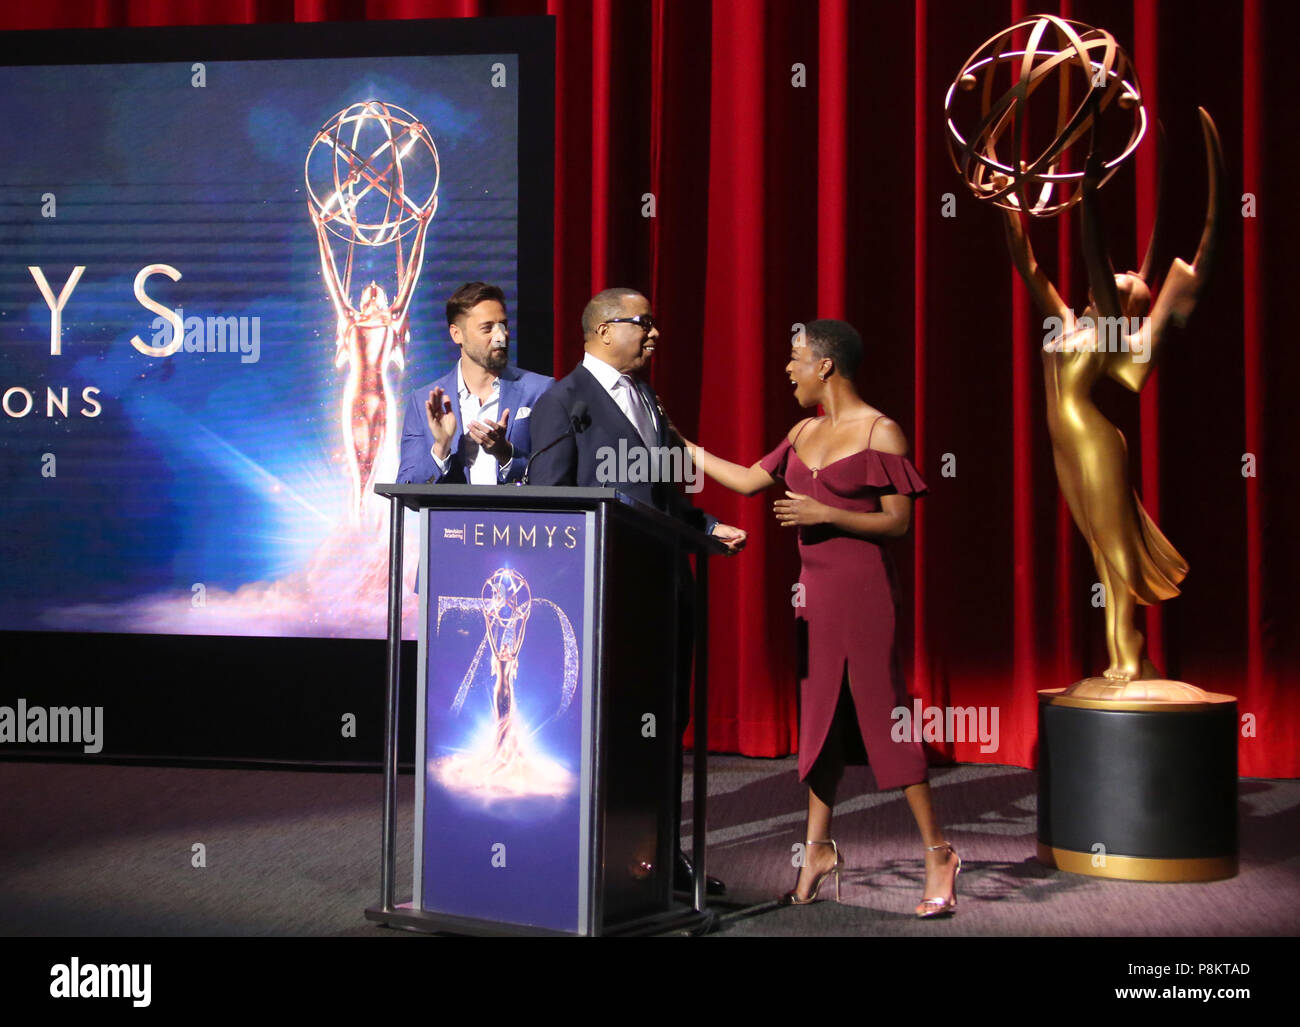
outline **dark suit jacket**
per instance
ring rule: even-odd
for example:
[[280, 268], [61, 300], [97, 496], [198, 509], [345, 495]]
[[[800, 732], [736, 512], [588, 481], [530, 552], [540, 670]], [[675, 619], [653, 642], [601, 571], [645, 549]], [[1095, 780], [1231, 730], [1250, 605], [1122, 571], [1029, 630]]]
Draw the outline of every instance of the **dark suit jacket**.
[[[451, 484], [465, 484], [467, 480], [463, 456], [464, 417], [461, 412], [457, 383], [457, 370], [454, 365], [451, 371], [436, 381], [414, 391], [405, 404], [397, 483], [424, 483], [429, 480]], [[512, 411], [505, 435], [515, 449], [507, 481], [518, 481], [522, 476], [531, 452], [530, 426], [532, 406], [553, 382], [552, 378], [507, 365], [500, 376], [498, 414], [507, 409]], [[431, 454], [433, 439], [428, 427], [425, 404], [430, 392], [440, 385], [453, 405], [457, 421], [446, 474], [441, 474]]]
[[[528, 483], [537, 485], [612, 486], [629, 496], [685, 520], [701, 530], [711, 531], [717, 520], [692, 507], [673, 482], [631, 481], [623, 472], [632, 466], [629, 461], [618, 459], [645, 445], [632, 423], [598, 381], [581, 363], [574, 371], [557, 382], [533, 404], [531, 436], [539, 448], [567, 432], [574, 404], [585, 400], [590, 424], [585, 430], [538, 454], [532, 465]], [[666, 418], [659, 410], [658, 398], [647, 383], [636, 382], [651, 410], [657, 411], [658, 429], [657, 447], [670, 448]], [[608, 474], [611, 470], [618, 472], [612, 480]]]

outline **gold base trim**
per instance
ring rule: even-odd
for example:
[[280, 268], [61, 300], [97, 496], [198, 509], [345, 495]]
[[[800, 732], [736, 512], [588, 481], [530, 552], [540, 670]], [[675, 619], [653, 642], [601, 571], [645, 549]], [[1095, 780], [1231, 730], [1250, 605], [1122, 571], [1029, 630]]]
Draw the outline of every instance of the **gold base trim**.
[[1236, 876], [1238, 872], [1238, 859], [1236, 855], [1220, 857], [1178, 859], [1158, 859], [1123, 856], [1106, 853], [1103, 866], [1094, 865], [1094, 858], [1101, 859], [1101, 854], [1083, 853], [1049, 846], [1039, 841], [1037, 845], [1037, 859], [1043, 864], [1074, 874], [1121, 880], [1156, 882], [1191, 882], [1221, 880]]
[[1068, 688], [1038, 690], [1039, 700], [1055, 706], [1122, 712], [1158, 712], [1167, 713], [1204, 712], [1215, 707], [1237, 702], [1237, 697], [1220, 693], [1204, 692], [1204, 701], [1123, 700], [1090, 698], [1067, 694]]
[[1066, 694], [1077, 698], [1127, 702], [1205, 703], [1208, 693], [1200, 688], [1184, 682], [1158, 678], [1149, 679], [1115, 680], [1102, 677], [1089, 677], [1076, 682], [1067, 689]]

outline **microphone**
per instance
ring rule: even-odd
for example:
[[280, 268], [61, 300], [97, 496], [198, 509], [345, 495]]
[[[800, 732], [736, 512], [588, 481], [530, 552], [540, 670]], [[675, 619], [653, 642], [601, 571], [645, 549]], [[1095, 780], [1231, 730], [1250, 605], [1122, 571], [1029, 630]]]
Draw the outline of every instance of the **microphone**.
[[568, 438], [573, 437], [585, 430], [591, 424], [591, 419], [588, 413], [588, 403], [580, 400], [574, 404], [570, 414], [569, 427], [567, 431], [532, 454], [529, 460], [520, 484], [527, 486], [533, 461], [544, 452]]

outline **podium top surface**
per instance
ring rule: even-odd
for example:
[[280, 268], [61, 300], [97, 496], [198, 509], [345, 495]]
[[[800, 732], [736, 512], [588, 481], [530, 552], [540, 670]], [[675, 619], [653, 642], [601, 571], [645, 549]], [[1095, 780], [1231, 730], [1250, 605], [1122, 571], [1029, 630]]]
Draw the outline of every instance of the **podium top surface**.
[[397, 483], [379, 483], [374, 486], [375, 493], [390, 498], [399, 498], [408, 508], [417, 509], [425, 506], [464, 505], [487, 508], [526, 505], [560, 506], [567, 505], [590, 506], [604, 502], [619, 502], [648, 512], [654, 509], [611, 487], [564, 487], [506, 484], [494, 486]]
[[727, 552], [725, 545], [677, 518], [664, 513], [613, 488], [519, 485], [508, 484], [499, 486], [383, 483], [374, 485], [375, 494], [400, 501], [407, 509], [446, 508], [559, 510], [564, 509], [595, 509], [604, 505], [630, 513], [633, 517], [680, 536], [696, 550], [715, 555]]

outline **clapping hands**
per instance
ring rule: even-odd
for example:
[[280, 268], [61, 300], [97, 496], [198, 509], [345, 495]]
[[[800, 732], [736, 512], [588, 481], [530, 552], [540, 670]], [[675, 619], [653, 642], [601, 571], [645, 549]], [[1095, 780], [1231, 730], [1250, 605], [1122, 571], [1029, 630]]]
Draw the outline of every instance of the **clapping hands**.
[[[443, 388], [437, 387], [431, 391], [425, 405], [427, 423], [434, 442], [434, 449], [439, 459], [447, 459], [457, 425], [457, 419], [449, 396]], [[486, 452], [500, 462], [508, 461], [513, 455], [513, 447], [507, 439], [510, 411], [508, 407], [502, 412], [499, 422], [488, 418], [470, 422], [465, 429], [467, 436]]]
[[472, 422], [467, 426], [466, 431], [470, 438], [481, 447], [483, 451], [495, 458], [499, 463], [503, 463], [513, 456], [513, 447], [506, 437], [510, 414], [509, 407], [503, 411], [499, 422], [491, 419], [477, 420]]
[[450, 445], [456, 429], [457, 421], [451, 402], [443, 388], [437, 387], [431, 391], [425, 405], [427, 423], [434, 442], [434, 448], [439, 458], [445, 460], [450, 452]]

